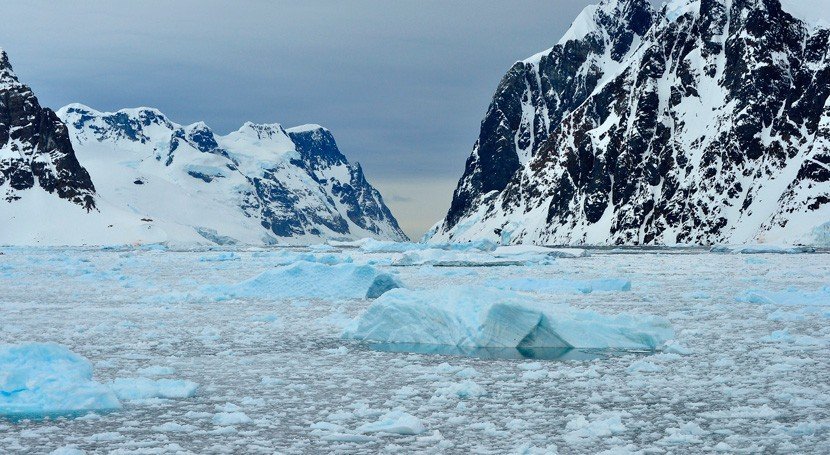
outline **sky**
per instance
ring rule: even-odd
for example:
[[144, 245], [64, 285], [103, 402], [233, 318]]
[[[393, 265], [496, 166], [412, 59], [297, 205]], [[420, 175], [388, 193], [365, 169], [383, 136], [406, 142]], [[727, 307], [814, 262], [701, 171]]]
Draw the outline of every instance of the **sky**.
[[348, 160], [360, 162], [370, 182], [379, 189], [407, 235], [416, 239], [447, 213], [453, 191], [479, 132], [479, 126], [499, 80], [514, 62], [553, 46], [590, 0], [454, 1], [397, 1], [375, 0], [270, 2], [155, 1], [127, 2], [95, 1], [63, 2], [31, 1], [4, 4], [0, 42], [21, 80], [33, 88], [42, 105], [56, 109], [75, 101], [103, 111], [142, 106], [157, 107], [173, 121], [182, 124], [204, 121], [220, 135], [238, 129], [244, 122], [279, 123], [286, 127], [315, 122], [330, 129]]

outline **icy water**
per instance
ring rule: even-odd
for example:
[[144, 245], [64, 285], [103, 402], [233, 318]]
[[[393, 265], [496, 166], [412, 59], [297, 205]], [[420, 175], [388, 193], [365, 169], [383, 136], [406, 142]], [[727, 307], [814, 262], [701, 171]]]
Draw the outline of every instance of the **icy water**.
[[366, 348], [381, 352], [404, 353], [413, 353], [427, 355], [437, 355], [470, 357], [484, 359], [531, 359], [552, 361], [561, 360], [580, 360], [584, 361], [602, 359], [616, 355], [650, 354], [655, 352], [650, 351], [585, 349], [563, 348], [522, 348], [462, 347], [443, 345], [412, 343], [373, 343], [365, 343]]
[[[714, 254], [699, 250], [594, 250], [590, 256], [515, 267], [392, 267], [396, 253], [365, 253], [355, 249], [310, 253], [292, 249], [220, 251], [187, 251], [0, 248], [0, 343], [57, 342], [92, 360], [97, 382], [148, 375], [147, 367], [172, 367], [170, 378], [195, 381], [200, 387], [192, 398], [123, 401], [123, 410], [71, 418], [13, 421], [0, 419], [0, 453], [47, 453], [67, 445], [91, 453], [558, 453], [830, 453], [830, 302], [822, 288], [830, 283], [830, 255]], [[650, 314], [668, 318], [677, 333], [674, 352], [547, 358], [400, 352], [339, 338], [344, 326], [371, 303], [363, 299], [229, 299], [211, 295], [203, 286], [238, 283], [299, 254], [346, 256], [395, 272], [411, 289], [471, 284], [506, 278], [631, 279], [631, 291], [539, 295], [544, 300], [608, 314], [623, 312]], [[427, 431], [417, 435], [357, 432], [358, 428], [397, 408], [420, 419]], [[232, 424], [221, 417], [238, 412], [248, 417]]]

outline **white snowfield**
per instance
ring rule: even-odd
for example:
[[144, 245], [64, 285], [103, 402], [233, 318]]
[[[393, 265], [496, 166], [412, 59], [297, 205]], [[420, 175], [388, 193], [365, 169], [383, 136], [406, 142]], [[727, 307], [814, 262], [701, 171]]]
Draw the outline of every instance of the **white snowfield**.
[[403, 289], [393, 290], [380, 297], [343, 335], [347, 338], [380, 342], [414, 343], [468, 347], [627, 349], [661, 349], [666, 342], [674, 338], [674, 333], [667, 321], [658, 318], [626, 315], [610, 317], [587, 311], [576, 311], [565, 305], [544, 304], [517, 293], [482, 287], [453, 287], [437, 290], [414, 291]]
[[[259, 248], [238, 246], [177, 250], [162, 246], [63, 249], [23, 247], [0, 247], [0, 451], [5, 454], [58, 453], [490, 453], [830, 453], [830, 303], [830, 263], [826, 252], [794, 254], [726, 254], [691, 248], [635, 249], [588, 249], [579, 257], [547, 257], [545, 261], [495, 267], [473, 262], [453, 267], [391, 265], [404, 254], [424, 251], [420, 245], [386, 245], [367, 251], [353, 245]], [[456, 251], [488, 257], [545, 253], [537, 248], [465, 248]], [[388, 274], [406, 285], [367, 299], [370, 277]], [[458, 349], [439, 349], [434, 345], [359, 341], [341, 337], [345, 330], [382, 341], [435, 342], [468, 345]], [[622, 350], [586, 351], [566, 346], [627, 347]], [[481, 347], [553, 345], [546, 350]]]

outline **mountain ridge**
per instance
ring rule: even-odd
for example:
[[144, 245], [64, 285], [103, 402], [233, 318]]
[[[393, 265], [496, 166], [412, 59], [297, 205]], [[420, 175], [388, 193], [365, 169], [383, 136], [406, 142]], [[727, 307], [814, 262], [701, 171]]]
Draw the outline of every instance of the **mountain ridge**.
[[340, 151], [330, 131], [318, 125], [303, 125], [287, 130], [280, 125], [246, 122], [237, 130], [220, 136], [202, 121], [180, 126], [155, 107], [138, 107], [103, 113], [81, 103], [72, 103], [54, 112], [39, 105], [31, 89], [18, 81], [5, 52], [0, 55], [0, 188], [5, 199], [0, 207], [5, 228], [0, 234], [0, 244], [99, 244], [165, 242], [172, 243], [243, 244], [312, 243], [327, 239], [341, 240], [371, 237], [387, 240], [407, 240], [379, 192], [369, 184], [359, 164], [350, 162]]

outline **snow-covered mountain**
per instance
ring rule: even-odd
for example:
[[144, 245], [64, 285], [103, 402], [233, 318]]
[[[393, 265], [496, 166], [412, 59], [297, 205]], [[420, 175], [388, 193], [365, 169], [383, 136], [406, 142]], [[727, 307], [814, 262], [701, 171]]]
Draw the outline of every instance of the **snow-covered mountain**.
[[[4, 228], [0, 232], [0, 244], [101, 244], [133, 242], [244, 244], [306, 243], [327, 239], [351, 239], [367, 237], [398, 240], [407, 239], [378, 192], [366, 180], [359, 164], [350, 164], [338, 148], [330, 131], [315, 124], [285, 130], [278, 124], [259, 125], [248, 123], [229, 135], [217, 135], [203, 123], [182, 126], [171, 121], [158, 110], [149, 108], [125, 109], [114, 113], [100, 112], [77, 103], [54, 112], [39, 107], [32, 91], [17, 82], [3, 53], [3, 84], [0, 88], [0, 139], [5, 143], [0, 156], [1, 182], [6, 202], [0, 208]], [[57, 196], [33, 189], [37, 185]]]
[[766, 0], [670, 0], [656, 10], [649, 0], [604, 0], [580, 13], [565, 36], [552, 48], [515, 64], [500, 82], [446, 217], [426, 235], [435, 241], [489, 238], [511, 243], [586, 244], [696, 244], [758, 242], [811, 243], [830, 237], [830, 27], [819, 21], [807, 21], [791, 7], [796, 0]]
[[9, 62], [7, 54], [0, 48], [0, 193], [6, 202], [19, 200], [25, 191], [37, 187], [79, 206], [87, 212], [95, 209], [94, 193], [95, 189], [86, 170], [77, 161], [65, 126], [52, 110], [41, 106], [29, 87], [20, 83]]

